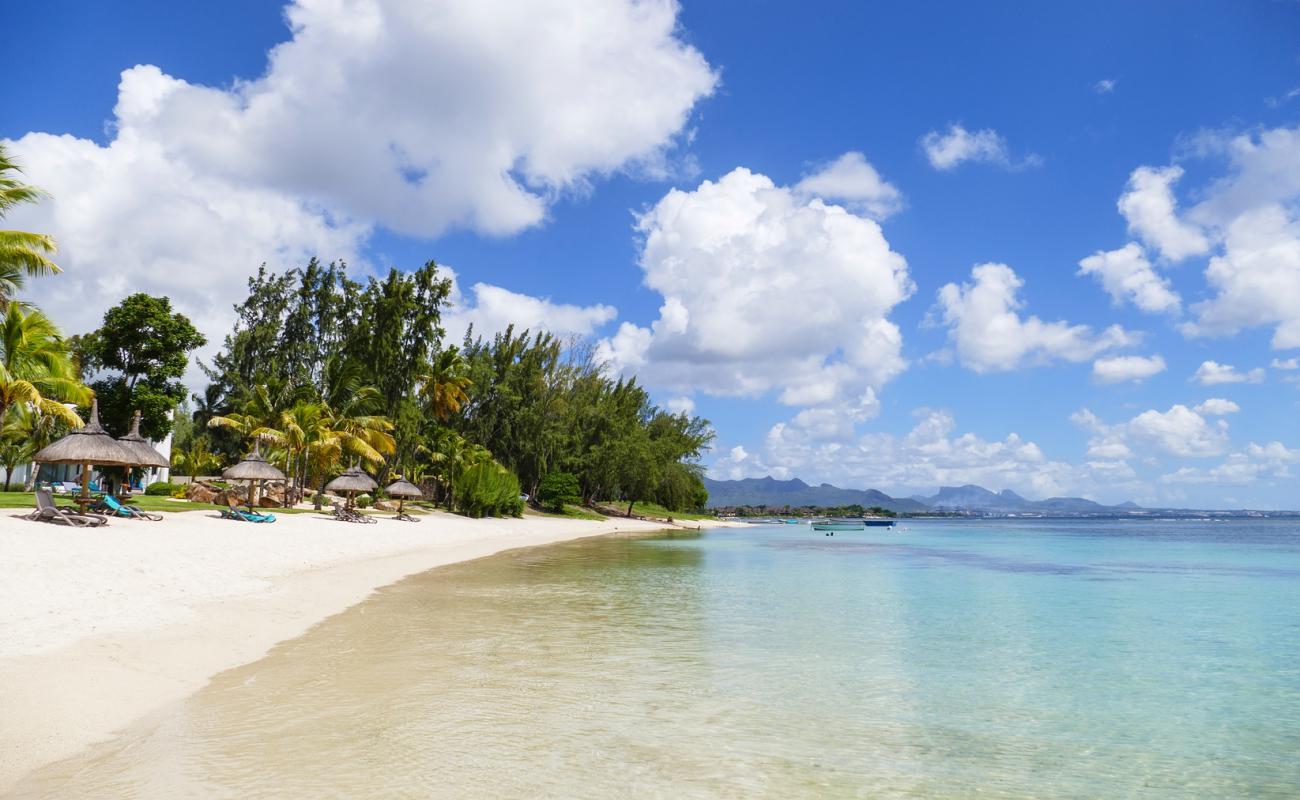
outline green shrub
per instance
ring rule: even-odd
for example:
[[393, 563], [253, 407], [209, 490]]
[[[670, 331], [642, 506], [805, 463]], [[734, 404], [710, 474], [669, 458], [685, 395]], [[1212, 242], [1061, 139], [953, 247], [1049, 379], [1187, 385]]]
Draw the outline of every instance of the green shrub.
[[455, 481], [455, 499], [457, 510], [471, 517], [496, 516], [522, 516], [523, 502], [520, 496], [520, 485], [515, 475], [495, 461], [488, 461], [466, 468]]
[[367, 508], [371, 506], [373, 502], [373, 498], [368, 494], [360, 494], [355, 498], [354, 505], [359, 508]]
[[151, 496], [172, 496], [175, 490], [175, 486], [169, 482], [159, 481], [148, 485], [145, 490], [145, 494]]
[[581, 502], [581, 491], [577, 477], [571, 473], [559, 472], [551, 472], [540, 483], [537, 494], [539, 503], [547, 510], [557, 513], [563, 513], [565, 504], [577, 504]]

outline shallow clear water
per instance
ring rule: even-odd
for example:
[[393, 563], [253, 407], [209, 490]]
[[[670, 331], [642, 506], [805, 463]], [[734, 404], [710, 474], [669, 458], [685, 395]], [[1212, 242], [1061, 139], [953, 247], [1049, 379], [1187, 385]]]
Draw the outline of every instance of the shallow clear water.
[[103, 746], [34, 774], [17, 794], [36, 797], [637, 797], [1168, 797], [1294, 797], [1300, 794], [1300, 529], [1279, 523], [1008, 523], [922, 522], [903, 530], [825, 536], [791, 525], [649, 539], [597, 539], [513, 553], [438, 570], [400, 583], [245, 667], [223, 674], [203, 691]]

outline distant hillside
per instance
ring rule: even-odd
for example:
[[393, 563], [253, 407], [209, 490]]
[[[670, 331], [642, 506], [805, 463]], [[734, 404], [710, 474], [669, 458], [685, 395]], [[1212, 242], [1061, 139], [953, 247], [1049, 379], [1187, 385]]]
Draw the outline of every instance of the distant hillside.
[[897, 512], [923, 512], [929, 510], [947, 512], [970, 512], [980, 514], [1036, 513], [1047, 514], [1086, 514], [1111, 511], [1127, 511], [1141, 508], [1130, 501], [1117, 506], [1106, 506], [1083, 498], [1055, 497], [1039, 501], [1031, 501], [1010, 490], [995, 493], [979, 486], [941, 487], [935, 495], [906, 498], [895, 498], [876, 490], [845, 489], [826, 484], [812, 486], [798, 479], [779, 480], [769, 477], [722, 481], [705, 478], [704, 482], [709, 494], [709, 508], [742, 506], [795, 507], [809, 506], [832, 507], [857, 504], [865, 507], [878, 506]]
[[1030, 501], [1010, 490], [994, 493], [977, 485], [967, 485], [959, 487], [942, 487], [935, 496], [914, 498], [933, 510], [940, 511], [966, 511], [982, 513], [1015, 513], [1024, 512], [1051, 513], [1092, 513], [1118, 509], [1133, 509], [1138, 507], [1130, 502], [1121, 506], [1109, 507], [1083, 498], [1067, 497], [1054, 497], [1039, 501]]
[[723, 481], [704, 478], [704, 484], [709, 493], [709, 507], [746, 506], [766, 505], [772, 507], [790, 506], [795, 507], [808, 506], [831, 507], [857, 504], [864, 507], [878, 506], [896, 512], [914, 512], [926, 510], [926, 506], [911, 499], [891, 497], [879, 491], [844, 489], [827, 484], [813, 487], [796, 478], [783, 481], [770, 477]]

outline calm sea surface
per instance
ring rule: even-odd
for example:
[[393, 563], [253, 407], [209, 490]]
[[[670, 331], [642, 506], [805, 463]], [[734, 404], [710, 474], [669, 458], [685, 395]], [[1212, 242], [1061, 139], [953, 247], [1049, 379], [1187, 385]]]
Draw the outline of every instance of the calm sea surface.
[[913, 522], [905, 531], [818, 535], [805, 526], [758, 527], [660, 538], [591, 540], [507, 554], [439, 570], [399, 583], [246, 667], [227, 672], [198, 694], [100, 747], [35, 774], [18, 791], [24, 797], [794, 798], [851, 797], [1300, 797], [1300, 530], [1291, 523], [1040, 523]]

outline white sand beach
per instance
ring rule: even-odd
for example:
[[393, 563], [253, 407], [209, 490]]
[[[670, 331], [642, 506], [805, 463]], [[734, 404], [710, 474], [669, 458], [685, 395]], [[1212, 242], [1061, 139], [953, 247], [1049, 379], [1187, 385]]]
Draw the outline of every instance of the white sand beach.
[[622, 519], [587, 521], [545, 517], [475, 520], [447, 514], [429, 514], [416, 524], [387, 520], [364, 526], [335, 522], [320, 514], [281, 514], [273, 525], [228, 522], [209, 511], [172, 513], [159, 523], [119, 520], [104, 529], [78, 529], [24, 521], [17, 510], [0, 511], [0, 720], [0, 793], [32, 769], [71, 755], [157, 709], [200, 689], [213, 675], [261, 657], [277, 643], [299, 635], [318, 622], [357, 603], [378, 588], [418, 572], [511, 549], [615, 532], [648, 532], [665, 528], [664, 523]]

